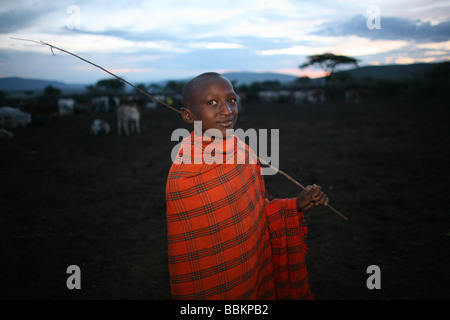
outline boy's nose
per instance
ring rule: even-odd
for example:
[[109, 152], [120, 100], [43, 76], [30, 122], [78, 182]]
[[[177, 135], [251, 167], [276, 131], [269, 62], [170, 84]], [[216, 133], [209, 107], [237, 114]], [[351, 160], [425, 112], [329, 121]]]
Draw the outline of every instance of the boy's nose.
[[228, 115], [232, 113], [231, 108], [228, 104], [229, 103], [224, 103], [221, 105], [220, 112], [221, 114]]

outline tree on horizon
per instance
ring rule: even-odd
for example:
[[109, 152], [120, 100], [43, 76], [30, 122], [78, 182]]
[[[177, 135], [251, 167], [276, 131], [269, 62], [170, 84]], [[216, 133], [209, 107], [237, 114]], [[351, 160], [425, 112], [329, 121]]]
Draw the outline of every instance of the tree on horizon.
[[318, 55], [312, 55], [307, 57], [307, 61], [298, 67], [301, 69], [317, 64], [326, 74], [325, 81], [328, 82], [328, 80], [331, 76], [336, 70], [339, 65], [348, 64], [353, 64], [358, 67], [358, 60], [354, 58], [342, 55], [336, 55], [332, 53], [326, 53]]

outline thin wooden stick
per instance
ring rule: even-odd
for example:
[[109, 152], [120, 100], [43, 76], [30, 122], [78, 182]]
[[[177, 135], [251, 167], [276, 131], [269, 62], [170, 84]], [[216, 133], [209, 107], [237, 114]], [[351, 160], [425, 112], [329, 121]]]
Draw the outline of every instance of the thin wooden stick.
[[161, 104], [179, 113], [181, 113], [181, 111], [164, 102], [157, 99], [152, 96], [146, 92], [135, 86], [129, 82], [98, 65], [91, 62], [73, 53], [55, 46], [45, 42], [26, 39], [16, 38], [10, 38], [16, 40], [27, 41], [35, 43], [42, 45], [45, 45], [50, 47], [53, 54], [54, 56], [53, 48], [61, 51], [71, 55], [77, 58], [98, 68], [118, 79], [126, 83], [137, 90], [142, 93], [156, 102]]
[[[96, 67], [118, 79], [126, 83], [140, 92], [150, 98], [156, 102], [161, 104], [181, 114], [181, 111], [166, 103], [155, 98], [146, 92], [135, 86], [129, 82], [98, 65], [91, 62], [73, 53], [63, 49], [42, 41], [38, 41], [27, 39], [15, 38], [11, 38], [11, 39], [23, 41], [27, 41], [42, 45], [49, 46], [51, 49], [53, 55], [55, 55], [52, 49], [56, 49], [71, 55], [83, 61]], [[284, 172], [274, 167], [268, 163], [258, 157], [259, 162], [264, 165], [269, 167], [279, 173], [298, 186], [305, 191], [306, 189], [304, 186]], [[349, 219], [341, 213], [330, 205], [328, 203], [327, 207], [340, 216], [347, 221]]]
[[[286, 173], [285, 172], [274, 167], [268, 163], [263, 160], [259, 158], [257, 159], [264, 165], [269, 167], [274, 170], [278, 173], [282, 175], [289, 180], [301, 188], [301, 189], [306, 190], [306, 187], [294, 179]], [[327, 207], [338, 215], [340, 216], [347, 221], [349, 219], [333, 207], [332, 206], [328, 204], [326, 207]]]

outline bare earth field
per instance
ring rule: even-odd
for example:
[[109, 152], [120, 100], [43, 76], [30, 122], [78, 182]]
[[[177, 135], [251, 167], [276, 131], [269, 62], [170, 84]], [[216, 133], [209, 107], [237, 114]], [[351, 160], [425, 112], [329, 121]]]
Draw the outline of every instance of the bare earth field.
[[[348, 222], [325, 207], [314, 208], [306, 212], [309, 235], [308, 266], [312, 291], [317, 299], [325, 300], [450, 299], [450, 267], [449, 136], [449, 101], [392, 100], [370, 101], [360, 105], [346, 105], [337, 101], [303, 109], [287, 104], [245, 104], [238, 123], [241, 128], [280, 129], [280, 168], [305, 185], [316, 183], [322, 186], [333, 206], [348, 217]], [[143, 112], [144, 134], [127, 138], [117, 136], [114, 113], [87, 113], [64, 117], [52, 123], [13, 130], [14, 140], [0, 141], [1, 198], [0, 229], [0, 298], [4, 300], [29, 299], [127, 299], [170, 300], [167, 261], [165, 206], [165, 182], [171, 163], [170, 153], [176, 142], [171, 141], [171, 131], [184, 126], [179, 115], [163, 107]], [[280, 175], [266, 176], [266, 185], [271, 197], [294, 197], [300, 192], [299, 188]], [[110, 135], [94, 137], [88, 131], [94, 118], [104, 118], [113, 125]], [[81, 290], [70, 290], [66, 287], [67, 269], [72, 264], [81, 268]], [[367, 267], [377, 265], [381, 271], [381, 289], [369, 290], [366, 285]]]

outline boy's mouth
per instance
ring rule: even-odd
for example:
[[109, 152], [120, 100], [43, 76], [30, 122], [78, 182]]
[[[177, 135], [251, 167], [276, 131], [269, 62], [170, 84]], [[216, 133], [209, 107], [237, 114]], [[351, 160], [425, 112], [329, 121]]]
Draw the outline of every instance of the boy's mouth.
[[226, 128], [230, 128], [233, 124], [232, 120], [225, 120], [227, 121], [222, 121], [217, 123], [218, 125], [223, 127]]

